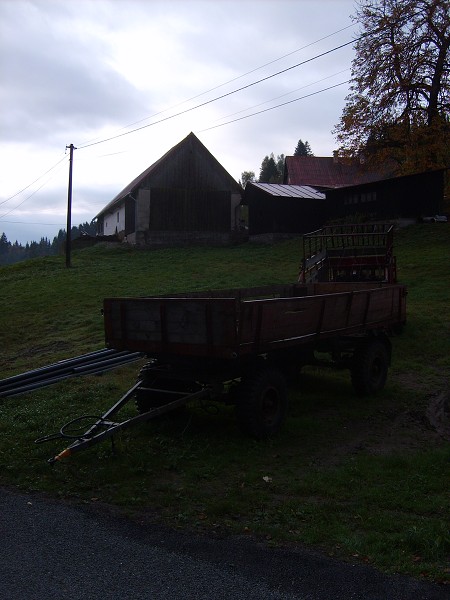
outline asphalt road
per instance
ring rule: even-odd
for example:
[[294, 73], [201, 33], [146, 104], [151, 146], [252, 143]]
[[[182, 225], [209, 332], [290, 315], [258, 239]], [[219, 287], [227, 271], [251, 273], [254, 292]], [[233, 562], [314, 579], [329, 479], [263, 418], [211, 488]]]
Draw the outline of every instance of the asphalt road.
[[97, 506], [78, 506], [46, 499], [42, 496], [21, 494], [0, 488], [0, 599], [5, 600], [177, 600], [276, 600], [449, 600], [448, 589], [403, 577], [387, 577], [367, 566], [347, 564], [303, 550], [292, 551], [268, 548], [248, 539], [215, 539], [171, 531], [161, 526], [135, 522]]

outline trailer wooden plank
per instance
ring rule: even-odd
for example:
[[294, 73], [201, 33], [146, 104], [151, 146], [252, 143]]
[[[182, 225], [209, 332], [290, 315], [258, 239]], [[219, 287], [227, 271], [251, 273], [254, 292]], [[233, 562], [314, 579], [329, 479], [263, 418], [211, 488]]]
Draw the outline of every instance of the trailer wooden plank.
[[[335, 335], [350, 335], [368, 328], [386, 328], [405, 319], [405, 286], [378, 283], [374, 284], [322, 283], [306, 287], [278, 286], [271, 288], [249, 288], [236, 293], [234, 298], [224, 297], [223, 293], [229, 294], [230, 290], [214, 293], [206, 292], [206, 298], [197, 292], [191, 296], [105, 299], [104, 306], [106, 341], [109, 347], [159, 354], [184, 354], [182, 355], [228, 358], [246, 354], [263, 352], [270, 347], [303, 343], [315, 337], [320, 338]], [[298, 296], [279, 297], [281, 290], [291, 294], [297, 292]], [[255, 298], [264, 289], [266, 298]]]

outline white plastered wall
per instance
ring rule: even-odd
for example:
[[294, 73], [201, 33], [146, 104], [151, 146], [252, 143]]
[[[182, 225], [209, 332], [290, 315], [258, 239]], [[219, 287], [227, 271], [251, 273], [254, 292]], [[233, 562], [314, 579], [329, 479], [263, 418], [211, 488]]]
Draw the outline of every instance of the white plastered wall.
[[117, 207], [115, 210], [105, 214], [104, 217], [104, 230], [103, 234], [107, 236], [116, 234], [121, 232], [125, 230], [125, 204]]

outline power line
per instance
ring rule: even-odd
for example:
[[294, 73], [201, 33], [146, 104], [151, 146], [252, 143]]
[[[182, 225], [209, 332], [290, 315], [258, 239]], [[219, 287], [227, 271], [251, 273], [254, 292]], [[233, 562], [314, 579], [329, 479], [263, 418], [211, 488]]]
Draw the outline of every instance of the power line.
[[[180, 102], [166, 109], [157, 112], [149, 116], [129, 124], [119, 129], [119, 132], [152, 118], [169, 111], [218, 89], [266, 67], [292, 55], [297, 53], [348, 29], [356, 25], [353, 23], [349, 25], [297, 49], [283, 55], [260, 66], [255, 68], [207, 90]], [[94, 144], [90, 142], [96, 142], [99, 138], [93, 138], [93, 139], [83, 144], [80, 144], [78, 148], [87, 147]], [[102, 141], [97, 142], [102, 144]]]
[[334, 85], [301, 97], [282, 103], [277, 105], [242, 117], [236, 118], [236, 119], [201, 130], [199, 133], [207, 131], [227, 125], [247, 118], [267, 112], [275, 109], [298, 101], [318, 94], [335, 88], [350, 82], [350, 80], [348, 80]]
[[276, 97], [270, 99], [260, 103], [246, 108], [236, 112], [221, 117], [216, 121], [220, 121], [222, 120], [258, 107], [278, 99], [282, 98], [306, 88], [310, 87], [317, 84], [341, 74], [351, 69], [347, 68], [342, 70], [338, 72], [305, 85], [301, 87]]
[[46, 223], [36, 222], [20, 221], [16, 221], [2, 220], [2, 223], [15, 224], [35, 225], [44, 226], [62, 226], [65, 224], [63, 223]]
[[27, 186], [10, 197], [0, 202], [0, 206], [1, 205], [11, 200], [26, 190], [58, 166], [61, 162], [67, 158], [65, 154], [58, 162], [45, 172]]
[[[98, 141], [79, 146], [80, 150], [91, 146], [100, 144], [133, 133], [187, 113], [224, 98], [258, 84], [322, 57], [354, 43], [354, 39], [322, 53], [253, 82], [229, 92], [159, 120], [123, 133]], [[354, 25], [352, 24], [298, 49], [288, 53], [261, 66], [251, 70], [228, 81], [199, 94], [174, 106], [175, 107], [195, 99], [215, 90], [278, 61], [348, 29]], [[219, 127], [275, 109], [333, 88], [348, 82], [343, 82], [338, 84], [313, 93], [275, 106], [234, 120], [201, 130], [206, 131]], [[11, 200], [29, 188], [58, 166], [62, 162], [67, 159], [66, 155], [49, 169], [28, 185], [10, 197], [0, 202], [1, 205]], [[1, 219], [16, 210], [43, 187], [48, 183], [49, 179], [12, 209], [0, 216]], [[171, 109], [167, 109], [152, 116], [166, 112]], [[135, 122], [138, 123], [144, 121], [151, 117]], [[251, 107], [244, 110], [251, 110]]]
[[[40, 186], [30, 194], [23, 200], [13, 208], [8, 211], [2, 215], [0, 215], [0, 219], [10, 214], [16, 210], [21, 206], [28, 200], [48, 183], [53, 177], [53, 176], [48, 179]], [[63, 161], [61, 159], [56, 165], [50, 169], [47, 173], [54, 169], [57, 166]], [[23, 189], [26, 189], [31, 186], [26, 186], [28, 187]], [[39, 178], [37, 179], [39, 179], [43, 177], [43, 175]]]
[[[217, 119], [219, 121], [227, 118], [247, 111], [284, 97], [327, 80], [343, 73], [350, 70], [350, 68], [346, 68], [331, 75], [327, 76], [315, 81], [290, 91], [286, 93], [270, 99], [260, 103], [246, 108], [236, 112], [226, 115]], [[107, 157], [119, 154], [125, 153], [128, 151], [121, 151], [100, 155], [95, 158], [100, 158]], [[77, 160], [87, 160], [82, 158], [81, 158]], [[201, 131], [206, 131], [206, 129]]]
[[[200, 130], [200, 133], [214, 129], [261, 114], [293, 103], [319, 94], [349, 83], [350, 79], [345, 81], [322, 89], [289, 101], [256, 112], [249, 115], [246, 115], [221, 124], [216, 125]], [[48, 181], [43, 183], [40, 187], [18, 205], [5, 214], [0, 216], [0, 219], [14, 211], [33, 195], [43, 187]], [[2, 222], [17, 223], [22, 223], [20, 222], [4, 221]], [[51, 223], [46, 225], [52, 225]]]
[[256, 68], [234, 78], [225, 83], [215, 87], [208, 91], [198, 95], [190, 99], [194, 99], [197, 97], [214, 90], [224, 86], [250, 74], [281, 60], [298, 52], [313, 46], [313, 45], [331, 37], [354, 26], [353, 22], [352, 24], [345, 27], [323, 37], [302, 47], [288, 53], [278, 58], [268, 62]]
[[160, 123], [182, 115], [204, 106], [212, 103], [260, 83], [287, 72], [293, 69], [313, 61], [354, 43], [353, 40], [336, 47], [332, 49], [300, 62], [287, 68], [268, 76], [212, 99], [177, 113], [154, 122], [117, 135], [92, 143], [78, 146], [79, 149], [83, 149], [119, 138], [153, 126]]

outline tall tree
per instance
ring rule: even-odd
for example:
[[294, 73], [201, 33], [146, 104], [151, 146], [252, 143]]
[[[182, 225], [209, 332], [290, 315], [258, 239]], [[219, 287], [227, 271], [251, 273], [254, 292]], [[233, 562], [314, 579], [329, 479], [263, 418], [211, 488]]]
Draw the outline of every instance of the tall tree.
[[296, 148], [294, 152], [294, 156], [314, 156], [308, 141], [303, 142], [300, 138], [297, 144]]
[[245, 171], [241, 173], [241, 184], [245, 189], [246, 184], [249, 182], [254, 182], [255, 180], [255, 173], [252, 171]]
[[262, 162], [260, 171], [259, 182], [264, 183], [280, 183], [280, 176], [273, 152], [269, 156], [267, 155]]
[[3, 232], [0, 237], [0, 254], [3, 255], [3, 254], [7, 254], [11, 244], [10, 243], [7, 238], [6, 234]]
[[279, 175], [279, 179], [278, 181], [280, 184], [283, 180], [284, 170], [285, 158], [285, 154], [281, 154], [277, 156], [276, 164]]
[[450, 126], [449, 116], [450, 106], [450, 29], [450, 0], [358, 0], [355, 19], [360, 23], [362, 31], [355, 45], [356, 54], [352, 64], [352, 83], [340, 121], [335, 130], [338, 142], [342, 145], [341, 150], [350, 155], [356, 155], [363, 152], [370, 157], [377, 156], [382, 160], [389, 158], [397, 160], [400, 172], [408, 172], [419, 166], [449, 166]]

